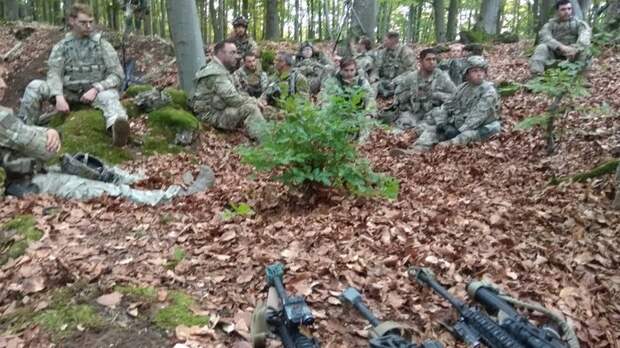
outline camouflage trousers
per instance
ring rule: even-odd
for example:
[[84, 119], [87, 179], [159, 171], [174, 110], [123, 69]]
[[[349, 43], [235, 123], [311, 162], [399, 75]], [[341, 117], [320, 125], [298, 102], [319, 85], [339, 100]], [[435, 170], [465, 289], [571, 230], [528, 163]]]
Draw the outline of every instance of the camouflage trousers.
[[438, 144], [447, 145], [464, 145], [473, 142], [484, 140], [500, 132], [501, 130], [501, 124], [499, 121], [495, 121], [474, 130], [468, 130], [460, 133], [454, 126], [450, 125], [441, 126], [425, 124], [422, 126], [423, 132], [413, 146], [419, 149], [429, 149], [434, 145]]
[[219, 112], [210, 112], [205, 114], [199, 115], [199, 118], [213, 127], [219, 129], [232, 131], [237, 129], [242, 126], [250, 138], [257, 140], [261, 138], [264, 131], [264, 127], [266, 122], [258, 106], [255, 102], [248, 102], [237, 108], [229, 107]]
[[[43, 101], [49, 101], [51, 97], [49, 86], [45, 80], [34, 80], [28, 84], [24, 93], [18, 113], [18, 117], [28, 124], [37, 124], [41, 111], [41, 106]], [[120, 97], [118, 91], [113, 89], [109, 89], [98, 93], [92, 104], [92, 106], [102, 111], [106, 122], [106, 128], [110, 128], [117, 119], [127, 120], [127, 115], [126, 111], [120, 102]], [[81, 95], [65, 90], [64, 95], [69, 103], [79, 103]]]
[[[47, 133], [48, 129], [42, 127], [26, 125], [14, 115], [12, 111], [0, 113], [0, 154], [2, 154], [0, 161], [5, 162], [11, 157], [28, 157], [43, 161], [47, 161], [53, 158], [55, 154], [47, 150]], [[11, 156], [5, 156], [10, 152]]]
[[[535, 49], [535, 50], [529, 61], [529, 68], [532, 74], [543, 74], [546, 66], [554, 65], [557, 60], [566, 60], [567, 58], [557, 51], [553, 50], [546, 44], [539, 44]], [[573, 61], [583, 63], [584, 68], [588, 67], [591, 62], [591, 56], [584, 51], [580, 51]]]

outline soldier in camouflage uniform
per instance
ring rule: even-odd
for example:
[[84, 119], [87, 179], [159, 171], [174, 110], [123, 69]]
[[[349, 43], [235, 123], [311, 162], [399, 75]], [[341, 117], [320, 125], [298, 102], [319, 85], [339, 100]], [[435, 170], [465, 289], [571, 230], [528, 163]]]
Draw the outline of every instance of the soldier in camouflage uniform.
[[109, 42], [103, 39], [100, 33], [93, 33], [93, 22], [92, 11], [87, 5], [77, 4], [70, 9], [69, 20], [72, 30], [65, 38], [53, 47], [48, 62], [49, 68], [46, 81], [40, 80], [34, 80], [26, 88], [18, 114], [18, 117], [28, 124], [37, 124], [41, 109], [41, 103], [53, 97], [57, 111], [65, 113], [70, 111], [69, 103], [82, 103], [89, 104], [103, 111], [107, 129], [112, 133], [114, 146], [126, 146], [129, 134], [129, 125], [126, 112], [121, 104], [118, 89], [125, 77], [116, 52]]
[[257, 101], [255, 98], [241, 94], [236, 88], [233, 76], [230, 72], [235, 66], [237, 58], [236, 46], [233, 41], [228, 40], [215, 44], [213, 56], [209, 63], [196, 73], [194, 84], [194, 95], [189, 102], [189, 106], [201, 120], [216, 128], [226, 130], [235, 130], [243, 126], [248, 136], [253, 139], [258, 140], [261, 136], [265, 122]]
[[257, 57], [252, 51], [246, 54], [243, 60], [243, 66], [236, 70], [234, 74], [235, 80], [238, 85], [237, 86], [239, 90], [244, 92], [253, 97], [259, 98], [268, 86], [268, 78], [266, 73], [258, 68], [257, 63]]
[[329, 78], [324, 82], [319, 99], [321, 103], [328, 103], [332, 96], [338, 96], [350, 99], [354, 94], [361, 90], [364, 94], [363, 107], [367, 115], [374, 116], [376, 113], [376, 105], [374, 92], [366, 78], [361, 74], [357, 66], [356, 60], [352, 58], [346, 58], [341, 61], [339, 72], [334, 76]]
[[399, 34], [395, 32], [388, 32], [384, 39], [383, 48], [378, 51], [376, 55], [376, 76], [371, 76], [370, 80], [378, 80], [378, 88], [377, 86], [378, 95], [382, 97], [390, 97], [394, 92], [395, 86], [394, 79], [400, 75], [415, 68], [415, 58], [412, 50], [405, 46], [399, 44]]
[[374, 78], [378, 78], [375, 72], [375, 58], [372, 52], [372, 42], [368, 37], [362, 36], [358, 41], [356, 48], [357, 53], [355, 56], [356, 63], [359, 70], [365, 75], [364, 77], [369, 80], [368, 82], [372, 83], [376, 82], [370, 80], [371, 76]]
[[[241, 66], [241, 60], [245, 57], [247, 53], [252, 52], [258, 57], [258, 47], [255, 41], [251, 38], [247, 32], [248, 24], [248, 20], [243, 16], [237, 16], [233, 21], [233, 31], [229, 39], [229, 41], [233, 42], [237, 49], [239, 55], [235, 70]], [[260, 66], [260, 62], [258, 65]]]
[[495, 134], [499, 133], [501, 129], [499, 110], [500, 104], [499, 96], [491, 82], [485, 80], [487, 68], [487, 63], [482, 56], [470, 56], [468, 60], [468, 67], [465, 72], [466, 82], [460, 85], [452, 98], [440, 109], [436, 109], [427, 116], [422, 126], [423, 132], [415, 143], [414, 148], [409, 151], [417, 152], [430, 150], [434, 144], [444, 145], [465, 144], [486, 139]]
[[316, 94], [320, 91], [321, 83], [324, 79], [333, 74], [335, 70], [332, 63], [323, 55], [315, 50], [313, 46], [308, 42], [304, 42], [300, 47], [296, 60], [295, 68], [299, 72], [306, 78], [309, 83], [311, 94]]
[[399, 112], [399, 116], [395, 123], [398, 128], [405, 129], [419, 126], [428, 114], [448, 101], [456, 91], [456, 87], [445, 72], [437, 68], [437, 52], [433, 49], [425, 49], [420, 52], [419, 57], [420, 68], [417, 71], [406, 73], [401, 79], [395, 90], [396, 101]]
[[544, 74], [545, 66], [553, 64], [555, 60], [567, 60], [577, 62], [583, 64], [584, 69], [589, 65], [590, 57], [589, 49], [591, 37], [591, 30], [587, 23], [573, 17], [572, 6], [570, 0], [558, 0], [556, 3], [557, 16], [544, 25], [539, 34], [541, 43], [536, 48], [529, 62], [530, 71], [533, 75]]
[[450, 46], [451, 58], [442, 60], [438, 66], [442, 70], [446, 71], [453, 83], [457, 86], [464, 82], [464, 71], [467, 67], [467, 57], [474, 55], [483, 55], [483, 49], [481, 45], [477, 44], [471, 44], [465, 45], [458, 43]]
[[269, 84], [262, 98], [268, 105], [281, 109], [280, 101], [290, 96], [298, 96], [307, 99], [309, 98], [310, 90], [309, 82], [304, 75], [292, 67], [294, 63], [293, 57], [289, 54], [285, 52], [278, 52], [274, 64], [276, 72], [270, 78]]

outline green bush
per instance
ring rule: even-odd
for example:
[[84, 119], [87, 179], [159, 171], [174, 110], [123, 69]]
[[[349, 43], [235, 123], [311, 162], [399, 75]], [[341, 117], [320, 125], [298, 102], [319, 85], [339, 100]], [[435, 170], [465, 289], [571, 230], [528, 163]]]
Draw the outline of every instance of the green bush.
[[270, 74], [273, 70], [273, 65], [275, 60], [276, 52], [272, 50], [264, 49], [261, 53], [261, 57], [260, 57], [262, 69]]
[[296, 187], [303, 186], [311, 188], [316, 185], [331, 187], [344, 187], [356, 195], [395, 198], [398, 193], [398, 181], [393, 178], [373, 172], [367, 160], [361, 159], [357, 151], [357, 135], [367, 133], [373, 124], [365, 117], [362, 108], [363, 93], [359, 91], [349, 99], [339, 96], [333, 96], [328, 104], [320, 108], [300, 99], [290, 99], [285, 102], [286, 119], [278, 123], [268, 123], [266, 133], [259, 146], [253, 148], [245, 146], [238, 149], [244, 163], [250, 164], [260, 171], [271, 172], [272, 177], [290, 186]]

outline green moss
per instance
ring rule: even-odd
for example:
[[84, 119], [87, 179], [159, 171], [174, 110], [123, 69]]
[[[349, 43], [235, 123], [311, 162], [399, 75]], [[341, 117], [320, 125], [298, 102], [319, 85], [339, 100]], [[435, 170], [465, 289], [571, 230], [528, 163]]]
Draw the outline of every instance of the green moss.
[[137, 85], [133, 85], [129, 86], [125, 92], [125, 96], [133, 98], [134, 97], [140, 93], [152, 90], [154, 89], [154, 87], [150, 85], [143, 84], [139, 84]]
[[175, 247], [166, 265], [166, 268], [170, 269], [174, 269], [180, 262], [184, 260], [186, 256], [186, 252], [184, 249], [177, 246], [178, 247]]
[[572, 181], [579, 182], [584, 182], [589, 179], [601, 176], [606, 174], [615, 173], [616, 169], [620, 162], [620, 160], [611, 160], [598, 166], [587, 172], [577, 174], [572, 177]]
[[161, 154], [170, 153], [174, 154], [179, 153], [184, 149], [177, 145], [171, 144], [174, 138], [174, 133], [168, 130], [159, 130], [155, 129], [148, 132], [143, 141], [142, 150], [145, 155], [149, 156], [157, 154]]
[[149, 113], [148, 123], [151, 128], [170, 129], [174, 131], [191, 130], [195, 130], [199, 128], [200, 124], [199, 120], [195, 116], [188, 112], [183, 110], [180, 110], [170, 106], [167, 106]]
[[179, 325], [194, 326], [203, 326], [209, 324], [209, 317], [194, 314], [190, 308], [195, 304], [192, 298], [187, 295], [180, 292], [174, 291], [169, 294], [169, 296], [171, 303], [167, 306], [157, 311], [153, 318], [155, 325], [163, 329], [172, 330]]
[[105, 122], [103, 117], [101, 111], [89, 108], [71, 112], [71, 113], [65, 116], [56, 117], [50, 121], [50, 126], [59, 130], [63, 136], [63, 152], [73, 154], [80, 152], [85, 152], [94, 155], [111, 164], [115, 164], [134, 158], [126, 149], [112, 146], [112, 138], [105, 128]]
[[168, 94], [171, 98], [174, 104], [184, 109], [187, 109], [187, 102], [188, 98], [186, 93], [185, 91], [170, 87], [164, 89], [164, 92]]
[[511, 96], [518, 92], [521, 88], [523, 86], [519, 84], [511, 81], [501, 81], [497, 87], [500, 95], [505, 97], [506, 96]]
[[462, 39], [463, 40], [468, 43], [483, 43], [488, 42], [491, 38], [491, 37], [482, 31], [477, 30], [473, 29], [475, 30], [461, 31], [460, 35]]
[[121, 102], [123, 106], [126, 110], [129, 119], [135, 118], [141, 115], [142, 113], [138, 106], [134, 103], [132, 99], [125, 99], [121, 101]]
[[118, 292], [126, 296], [136, 300], [143, 300], [151, 302], [155, 301], [157, 297], [157, 293], [155, 289], [151, 287], [145, 287], [123, 286], [117, 286], [113, 289]]
[[[13, 242], [0, 240], [1, 253], [0, 254], [0, 265], [5, 264], [10, 259], [15, 259], [23, 255], [31, 242], [39, 240], [43, 236], [43, 232], [36, 228], [36, 220], [30, 215], [22, 215], [14, 218], [2, 226], [2, 229], [8, 231], [15, 231], [17, 236], [19, 236], [18, 240]], [[6, 249], [2, 246], [8, 243], [10, 243]]]

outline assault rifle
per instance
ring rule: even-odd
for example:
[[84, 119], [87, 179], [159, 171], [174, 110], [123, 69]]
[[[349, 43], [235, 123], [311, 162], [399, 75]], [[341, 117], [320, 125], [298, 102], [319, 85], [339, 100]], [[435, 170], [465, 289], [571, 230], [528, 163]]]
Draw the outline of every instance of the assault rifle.
[[[470, 296], [482, 304], [487, 311], [497, 315], [498, 321], [494, 321], [487, 315], [474, 308], [468, 306], [462, 301], [454, 297], [442, 286], [435, 280], [433, 275], [429, 270], [421, 268], [412, 268], [408, 271], [410, 279], [415, 279], [418, 283], [429, 287], [449, 302], [458, 312], [460, 317], [453, 329], [453, 333], [471, 347], [478, 347], [482, 343], [492, 348], [578, 348], [579, 344], [570, 327], [557, 316], [539, 305], [527, 304], [499, 294], [495, 289], [484, 283], [478, 282], [470, 283], [467, 289]], [[565, 343], [555, 330], [545, 326], [541, 328], [535, 326], [517, 312], [509, 302], [520, 305], [530, 309], [537, 310], [549, 316], [563, 328]]]
[[307, 326], [314, 324], [314, 318], [310, 309], [302, 296], [289, 296], [286, 292], [283, 282], [284, 266], [279, 263], [275, 263], [267, 267], [266, 272], [266, 277], [267, 283], [270, 288], [267, 304], [263, 306], [258, 306], [253, 314], [251, 332], [254, 348], [265, 347], [267, 332], [273, 329], [280, 339], [285, 348], [319, 348], [320, 346], [316, 339], [303, 335], [298, 328], [302, 325]]
[[381, 322], [370, 310], [364, 303], [360, 293], [354, 288], [351, 287], [344, 290], [341, 295], [341, 299], [352, 306], [361, 313], [363, 317], [371, 323], [372, 327], [369, 331], [372, 337], [369, 341], [369, 348], [444, 348], [439, 342], [431, 340], [426, 341], [422, 345], [418, 345], [405, 339], [402, 335], [402, 326], [397, 323], [390, 321]]

